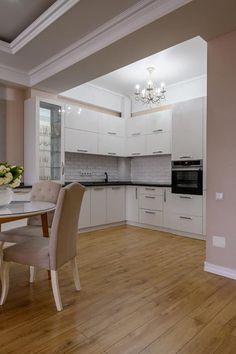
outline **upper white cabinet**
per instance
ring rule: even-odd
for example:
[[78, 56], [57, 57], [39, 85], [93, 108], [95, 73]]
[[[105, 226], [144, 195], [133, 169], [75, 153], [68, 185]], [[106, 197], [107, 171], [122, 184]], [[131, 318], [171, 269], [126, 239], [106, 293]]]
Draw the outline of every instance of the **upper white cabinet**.
[[175, 105], [173, 110], [172, 131], [172, 160], [186, 160], [203, 159], [203, 129], [204, 107], [204, 98], [198, 98], [196, 99], [180, 103]]
[[75, 129], [73, 129], [65, 128], [65, 151], [68, 152], [86, 153], [93, 154], [97, 154], [98, 152], [98, 136], [96, 133], [83, 131]]
[[98, 152], [100, 154], [112, 156], [124, 156], [125, 154], [125, 138], [119, 137], [120, 136], [104, 135], [101, 134], [99, 135]]
[[125, 220], [125, 187], [123, 186], [110, 186], [112, 187], [107, 187], [107, 222], [109, 223], [116, 222], [120, 222]]
[[65, 107], [65, 127], [73, 129], [77, 129], [86, 131], [97, 132], [99, 131], [99, 127], [98, 112], [90, 110], [73, 105], [68, 105], [68, 103]]
[[147, 116], [140, 116], [136, 117], [127, 119], [126, 126], [127, 137], [136, 136], [145, 135], [147, 132]]
[[128, 156], [141, 156], [146, 154], [146, 136], [142, 136], [138, 135], [136, 136], [132, 136], [127, 138], [126, 143], [126, 152]]
[[113, 116], [107, 114], [99, 113], [100, 117], [99, 132], [101, 134], [107, 134], [111, 136], [119, 136], [124, 137], [125, 135], [125, 120], [122, 118], [117, 117]]
[[148, 134], [146, 138], [147, 142], [146, 141], [147, 148], [147, 155], [156, 155], [171, 154], [171, 133], [169, 132], [159, 132], [161, 133], [156, 133], [149, 135]]
[[146, 120], [147, 128], [147, 134], [159, 133], [164, 132], [169, 132], [171, 131], [172, 123], [172, 111], [170, 110], [164, 110], [162, 111], [156, 112], [149, 114]]

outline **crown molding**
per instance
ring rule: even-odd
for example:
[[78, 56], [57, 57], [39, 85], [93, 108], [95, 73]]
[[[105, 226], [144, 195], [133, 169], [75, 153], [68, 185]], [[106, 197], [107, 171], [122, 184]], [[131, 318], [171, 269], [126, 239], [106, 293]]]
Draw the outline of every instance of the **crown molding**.
[[14, 55], [31, 41], [44, 30], [50, 25], [54, 22], [66, 12], [79, 2], [81, 0], [58, 0], [53, 4], [41, 15], [29, 26], [22, 32], [10, 43], [4, 41], [0, 41], [0, 50]]
[[28, 73], [24, 71], [15, 69], [15, 68], [8, 66], [0, 64], [0, 78], [2, 81], [11, 82], [15, 84], [26, 86], [30, 86], [30, 77]]
[[63, 70], [111, 44], [150, 23], [191, 2], [193, 0], [141, 0], [136, 4], [104, 24], [91, 33], [59, 53], [35, 68], [29, 72], [32, 86]]

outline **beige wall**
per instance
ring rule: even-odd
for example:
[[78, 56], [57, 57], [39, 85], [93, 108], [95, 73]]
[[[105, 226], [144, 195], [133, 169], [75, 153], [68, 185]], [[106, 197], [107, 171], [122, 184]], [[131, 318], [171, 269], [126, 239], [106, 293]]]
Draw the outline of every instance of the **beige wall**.
[[24, 108], [25, 90], [21, 89], [22, 88], [5, 87], [5, 100], [6, 104], [5, 108], [6, 116], [6, 161], [11, 164], [23, 165], [23, 144], [24, 138], [23, 134], [24, 126]]
[[[208, 43], [208, 120], [207, 127], [208, 131], [207, 136], [207, 238], [206, 260], [211, 263], [222, 266], [236, 269], [236, 32], [232, 32], [228, 34], [215, 39]], [[227, 247], [223, 248], [212, 247], [212, 235], [225, 237]], [[215, 201], [215, 192], [224, 192], [224, 199], [221, 201]]]

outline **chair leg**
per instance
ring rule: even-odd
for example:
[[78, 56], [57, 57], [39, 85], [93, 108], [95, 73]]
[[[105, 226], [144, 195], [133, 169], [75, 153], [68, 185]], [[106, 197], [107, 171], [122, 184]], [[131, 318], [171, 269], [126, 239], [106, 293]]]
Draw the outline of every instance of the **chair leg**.
[[74, 257], [71, 261], [73, 276], [76, 290], [78, 291], [81, 290], [80, 280], [79, 275], [78, 267], [76, 257]]
[[32, 283], [35, 281], [36, 272], [36, 268], [34, 266], [30, 266], [30, 278], [29, 282]]
[[58, 271], [54, 270], [52, 270], [50, 271], [51, 277], [51, 281], [53, 293], [54, 298], [57, 310], [58, 311], [62, 311], [63, 309], [61, 299], [59, 287], [58, 278]]
[[0, 305], [2, 305], [4, 304], [8, 294], [9, 286], [9, 263], [7, 262], [3, 262], [2, 265], [2, 292], [0, 300]]
[[2, 282], [2, 280], [3, 275], [2, 272], [3, 257], [3, 248], [4, 242], [2, 241], [0, 241], [0, 278]]

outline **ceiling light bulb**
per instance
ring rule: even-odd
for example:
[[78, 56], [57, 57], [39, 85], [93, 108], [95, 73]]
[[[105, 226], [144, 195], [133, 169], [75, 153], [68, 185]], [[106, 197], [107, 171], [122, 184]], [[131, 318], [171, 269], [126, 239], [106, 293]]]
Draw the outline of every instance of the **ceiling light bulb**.
[[137, 84], [136, 83], [135, 88], [138, 92], [140, 88], [140, 86], [141, 85]]
[[161, 84], [161, 88], [164, 89], [165, 89], [165, 83], [163, 81]]

